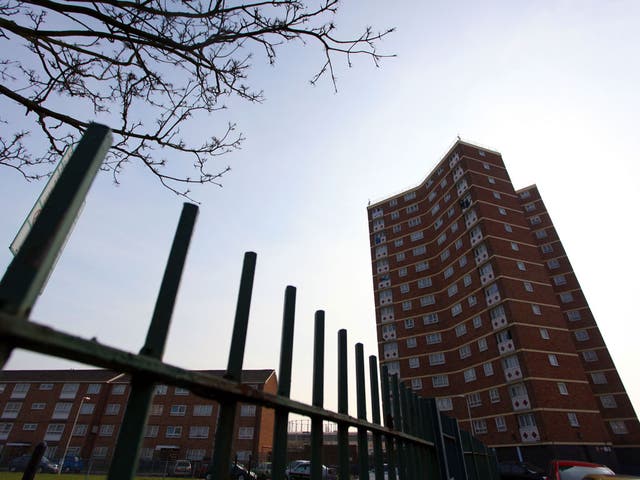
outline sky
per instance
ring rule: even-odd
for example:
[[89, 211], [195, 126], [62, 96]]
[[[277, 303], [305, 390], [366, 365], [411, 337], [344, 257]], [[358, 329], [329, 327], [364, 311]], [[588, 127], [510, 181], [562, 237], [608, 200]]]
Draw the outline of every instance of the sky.
[[[284, 288], [297, 286], [292, 398], [310, 403], [314, 311], [326, 310], [326, 407], [336, 409], [337, 330], [348, 330], [349, 368], [354, 372], [355, 342], [363, 342], [366, 357], [377, 354], [366, 205], [419, 184], [460, 136], [464, 140], [500, 152], [516, 189], [537, 184], [635, 409], [640, 413], [640, 377], [636, 304], [640, 258], [632, 252], [640, 229], [633, 213], [640, 182], [639, 162], [640, 60], [636, 50], [640, 42], [640, 4], [636, 1], [460, 1], [456, 2], [406, 1], [391, 8], [388, 0], [346, 1], [335, 19], [338, 33], [349, 37], [371, 24], [375, 29], [396, 28], [379, 46], [380, 52], [398, 55], [384, 60], [378, 69], [367, 58], [356, 58], [351, 68], [337, 58], [338, 93], [327, 80], [313, 87], [308, 81], [322, 64], [321, 52], [310, 45], [281, 46], [275, 67], [256, 56], [248, 82], [266, 93], [262, 105], [231, 101], [229, 111], [189, 125], [193, 139], [212, 134], [232, 119], [247, 138], [242, 148], [219, 161], [232, 167], [221, 189], [213, 186], [193, 190], [201, 208], [183, 276], [164, 360], [188, 369], [225, 369], [244, 251], [256, 251], [258, 258], [244, 368], [278, 368]], [[169, 192], [139, 166], [129, 164], [116, 187], [108, 174], [99, 174], [87, 198], [85, 208], [32, 315], [33, 321], [136, 353], [143, 344], [183, 200]], [[10, 263], [9, 245], [44, 184], [24, 182], [14, 171], [0, 170], [0, 257], [0, 272]], [[6, 369], [87, 368], [67, 361], [15, 350]], [[355, 382], [350, 382], [350, 413], [355, 416]]]

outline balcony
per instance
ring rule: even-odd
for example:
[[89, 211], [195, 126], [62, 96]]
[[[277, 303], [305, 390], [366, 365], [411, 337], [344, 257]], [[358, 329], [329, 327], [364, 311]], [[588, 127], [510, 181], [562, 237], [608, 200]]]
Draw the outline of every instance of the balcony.
[[537, 442], [541, 439], [536, 425], [531, 427], [524, 427], [520, 428], [520, 434], [522, 442], [531, 443]]
[[512, 406], [514, 411], [529, 410], [531, 407], [530, 401], [528, 395], [524, 394], [525, 395], [520, 395], [512, 397]]
[[497, 347], [500, 354], [501, 355], [503, 355], [514, 351], [515, 350], [514, 343], [512, 339], [510, 339], [498, 343]]
[[512, 367], [508, 367], [504, 368], [504, 372], [506, 382], [511, 382], [522, 379], [522, 374], [520, 366], [516, 366]]

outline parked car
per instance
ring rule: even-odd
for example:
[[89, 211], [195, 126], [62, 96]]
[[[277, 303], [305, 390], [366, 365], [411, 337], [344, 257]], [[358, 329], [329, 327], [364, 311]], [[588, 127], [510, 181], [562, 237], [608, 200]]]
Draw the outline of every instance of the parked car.
[[250, 471], [242, 464], [237, 463], [231, 465], [230, 476], [230, 480], [257, 480], [257, 476], [254, 471]]
[[619, 480], [640, 480], [640, 477], [636, 476], [622, 475], [615, 474], [617, 475], [590, 474], [585, 476], [582, 480], [608, 480], [612, 479]]
[[[32, 455], [26, 454], [15, 458], [10, 461], [8, 465], [9, 471], [13, 472], [20, 471], [24, 471], [29, 463]], [[43, 456], [40, 461], [36, 471], [44, 473], [59, 473], [59, 465], [51, 461], [47, 457]]]
[[[297, 465], [290, 469], [286, 473], [286, 478], [289, 480], [309, 480], [311, 477], [311, 461], [298, 461]], [[328, 467], [322, 464], [322, 480], [337, 480], [337, 474], [335, 470]]]
[[550, 462], [549, 471], [550, 480], [581, 480], [589, 475], [615, 475], [613, 471], [604, 465], [589, 462], [569, 460], [554, 460]]
[[543, 469], [526, 462], [510, 461], [499, 463], [499, 471], [501, 480], [549, 480]]
[[64, 459], [61, 467], [63, 473], [68, 472], [79, 473], [83, 471], [84, 467], [84, 462], [79, 456], [75, 455], [67, 455]]
[[190, 477], [192, 472], [192, 466], [190, 460], [177, 460], [174, 465], [172, 472], [173, 476], [183, 476]]
[[266, 480], [270, 479], [272, 475], [271, 472], [271, 462], [265, 462], [258, 464], [258, 465], [254, 470], [257, 476], [258, 480]]

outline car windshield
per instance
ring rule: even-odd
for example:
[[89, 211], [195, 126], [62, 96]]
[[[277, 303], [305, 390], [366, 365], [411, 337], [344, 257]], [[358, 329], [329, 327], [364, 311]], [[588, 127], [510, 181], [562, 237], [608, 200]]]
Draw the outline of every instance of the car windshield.
[[582, 480], [583, 477], [589, 474], [598, 474], [613, 475], [614, 473], [612, 470], [604, 466], [600, 467], [578, 466], [568, 466], [564, 467], [560, 466], [560, 480]]

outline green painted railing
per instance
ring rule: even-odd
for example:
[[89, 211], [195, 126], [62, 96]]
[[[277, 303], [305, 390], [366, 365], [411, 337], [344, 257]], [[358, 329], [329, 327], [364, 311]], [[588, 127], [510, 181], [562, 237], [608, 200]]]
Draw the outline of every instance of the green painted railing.
[[[275, 409], [275, 419], [272, 464], [272, 480], [283, 480], [286, 466], [288, 417], [291, 412], [311, 418], [311, 480], [322, 480], [321, 459], [323, 443], [322, 422], [329, 421], [338, 424], [339, 478], [350, 478], [348, 429], [357, 429], [359, 456], [359, 478], [369, 478], [368, 438], [371, 434], [373, 449], [373, 472], [376, 480], [461, 479], [498, 480], [495, 454], [466, 432], [460, 430], [457, 421], [440, 414], [433, 399], [420, 398], [383, 366], [379, 380], [376, 356], [368, 357], [372, 422], [367, 421], [365, 366], [362, 343], [355, 346], [357, 418], [348, 415], [347, 330], [338, 331], [338, 412], [323, 409], [324, 383], [324, 311], [315, 313], [312, 405], [290, 399], [296, 288], [288, 286], [285, 291], [277, 395], [243, 387], [240, 383], [257, 255], [248, 251], [244, 259], [226, 375], [222, 378], [178, 368], [162, 361], [173, 310], [198, 209], [194, 204], [184, 204], [144, 345], [137, 355], [65, 333], [29, 320], [29, 314], [50, 273], [83, 201], [111, 143], [111, 134], [107, 127], [92, 123], [79, 143], [21, 248], [9, 266], [0, 283], [0, 363], [3, 367], [15, 347], [131, 374], [131, 391], [108, 475], [109, 480], [134, 479], [144, 430], [155, 385], [159, 383], [183, 387], [202, 397], [217, 401], [221, 405], [210, 477], [222, 480], [228, 477], [233, 452], [231, 442], [238, 402], [249, 403]], [[383, 463], [388, 465], [386, 476]], [[380, 402], [384, 424], [381, 420]]]

